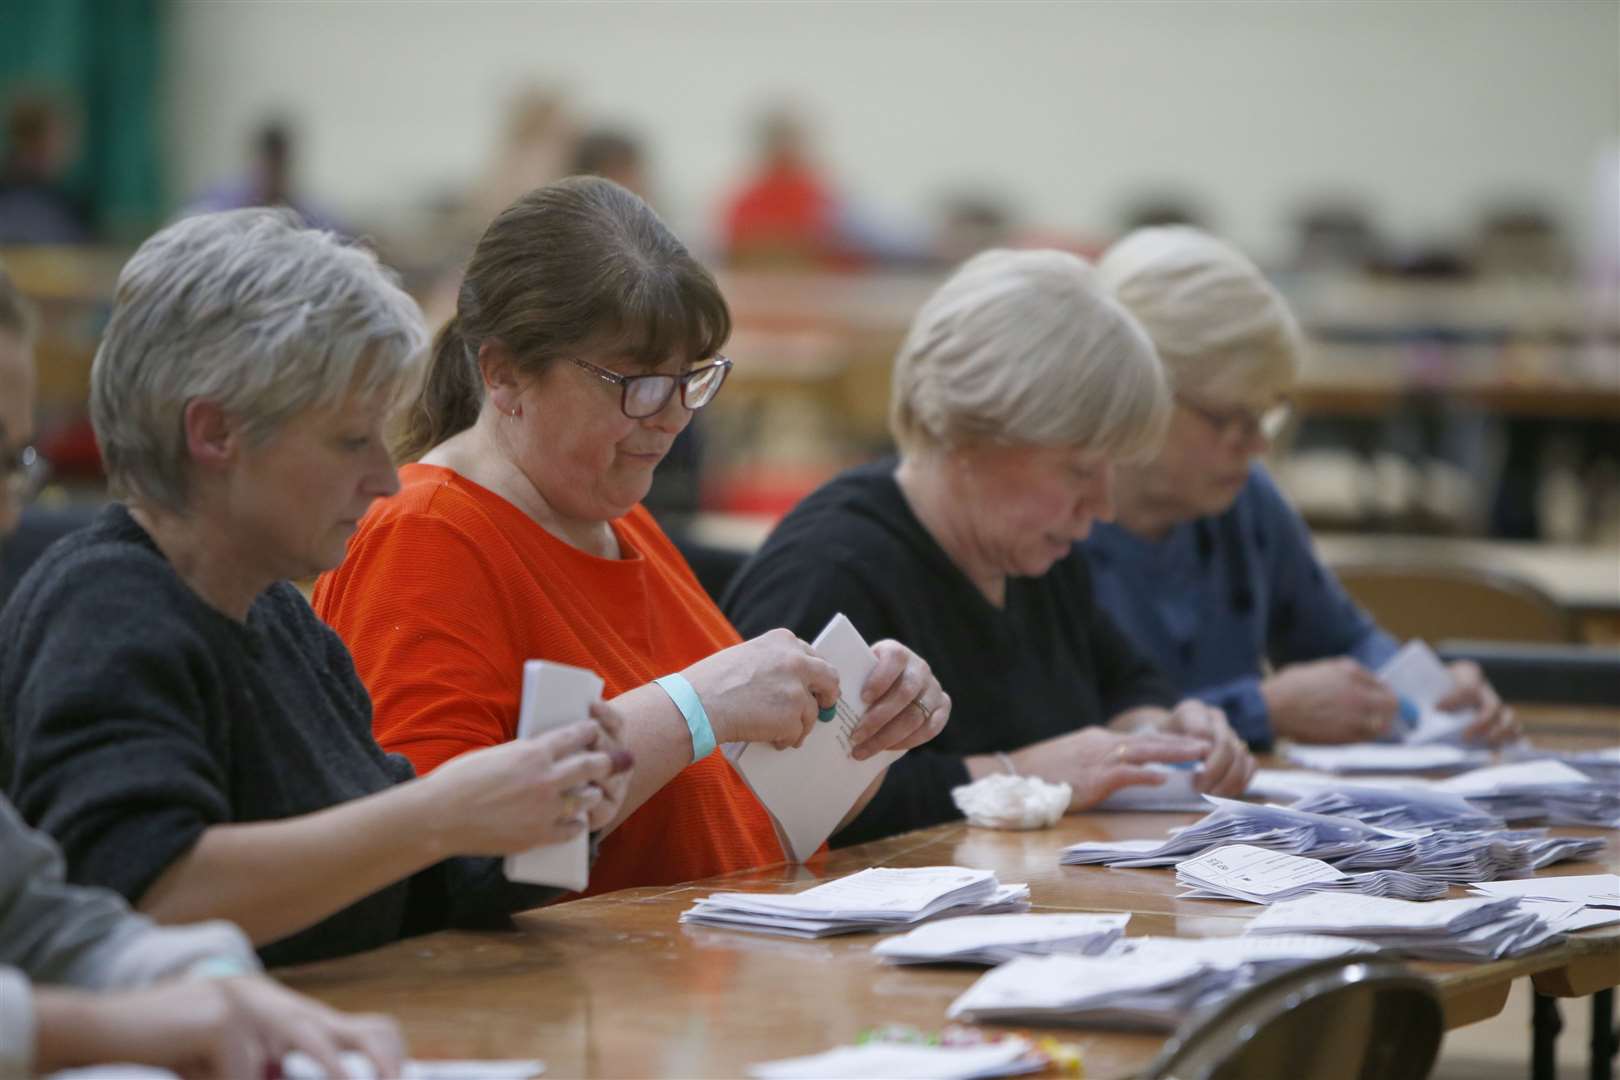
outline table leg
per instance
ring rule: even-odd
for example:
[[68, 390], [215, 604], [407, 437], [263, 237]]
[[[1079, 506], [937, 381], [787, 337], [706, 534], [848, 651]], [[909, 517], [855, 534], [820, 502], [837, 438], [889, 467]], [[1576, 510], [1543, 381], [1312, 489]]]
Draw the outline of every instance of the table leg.
[[1556, 999], [1536, 992], [1533, 996], [1531, 1076], [1532, 1080], [1556, 1080], [1556, 1042], [1563, 1025]]
[[1590, 1080], [1612, 1080], [1615, 1054], [1620, 1051], [1620, 1041], [1616, 1038], [1614, 1030], [1614, 992], [1612, 988], [1598, 991], [1591, 996], [1593, 1006], [1590, 1039]]

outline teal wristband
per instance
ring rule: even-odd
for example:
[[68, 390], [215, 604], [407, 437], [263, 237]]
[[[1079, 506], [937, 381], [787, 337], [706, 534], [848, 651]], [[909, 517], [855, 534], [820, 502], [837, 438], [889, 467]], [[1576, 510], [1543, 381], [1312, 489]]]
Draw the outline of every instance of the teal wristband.
[[692, 759], [694, 763], [709, 755], [717, 746], [712, 726], [699, 696], [686, 678], [677, 673], [654, 680], [668, 695], [682, 714], [690, 733], [693, 750]]
[[201, 979], [230, 978], [255, 974], [258, 969], [238, 958], [223, 956], [212, 956], [197, 961], [187, 969], [187, 974], [192, 977]]

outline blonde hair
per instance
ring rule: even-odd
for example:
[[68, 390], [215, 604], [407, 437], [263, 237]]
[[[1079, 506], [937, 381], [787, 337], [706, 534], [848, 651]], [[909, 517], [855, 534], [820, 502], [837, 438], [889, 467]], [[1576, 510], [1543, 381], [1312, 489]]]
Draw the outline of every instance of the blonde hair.
[[1063, 252], [995, 250], [983, 252], [964, 263], [921, 307], [897, 356], [893, 375], [890, 417], [891, 432], [904, 451], [954, 447], [978, 441], [1040, 445], [1084, 445], [1114, 458], [1131, 459], [1155, 452], [1170, 418], [1168, 387], [1150, 340], [1132, 317], [1100, 287], [1093, 269], [1084, 259]]
[[1104, 287], [1137, 319], [1150, 336], [1174, 387], [1193, 391], [1217, 388], [1243, 397], [1291, 385], [1297, 374], [1302, 346], [1302, 333], [1287, 304], [1251, 260], [1227, 243], [1191, 226], [1139, 228], [1114, 244], [1097, 264], [1097, 277]]

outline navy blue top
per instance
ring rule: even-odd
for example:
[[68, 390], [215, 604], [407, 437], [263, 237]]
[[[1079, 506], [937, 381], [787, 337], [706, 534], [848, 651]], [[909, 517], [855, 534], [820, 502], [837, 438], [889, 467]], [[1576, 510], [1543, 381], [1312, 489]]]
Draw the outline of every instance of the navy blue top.
[[1392, 657], [1399, 645], [1351, 601], [1332, 574], [1315, 558], [1306, 526], [1262, 467], [1255, 465], [1239, 497], [1224, 513], [1181, 523], [1160, 540], [1147, 540], [1117, 525], [1099, 523], [1081, 546], [1090, 559], [1097, 601], [1134, 642], [1185, 692], [1222, 708], [1236, 731], [1251, 743], [1264, 748], [1273, 739], [1269, 719], [1259, 687], [1264, 659], [1275, 667], [1347, 654], [1372, 668]]

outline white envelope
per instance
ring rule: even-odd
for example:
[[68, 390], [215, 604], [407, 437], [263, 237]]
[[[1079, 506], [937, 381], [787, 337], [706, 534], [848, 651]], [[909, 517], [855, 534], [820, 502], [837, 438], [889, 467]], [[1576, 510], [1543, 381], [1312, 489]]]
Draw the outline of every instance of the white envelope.
[[[528, 660], [524, 666], [518, 733], [520, 739], [531, 738], [557, 727], [588, 719], [590, 705], [601, 698], [604, 682], [597, 674], [586, 669], [540, 660]], [[573, 839], [550, 845], [544, 845], [505, 858], [504, 873], [512, 881], [552, 886], [579, 892], [587, 886], [589, 874], [588, 836], [582, 832]]]

